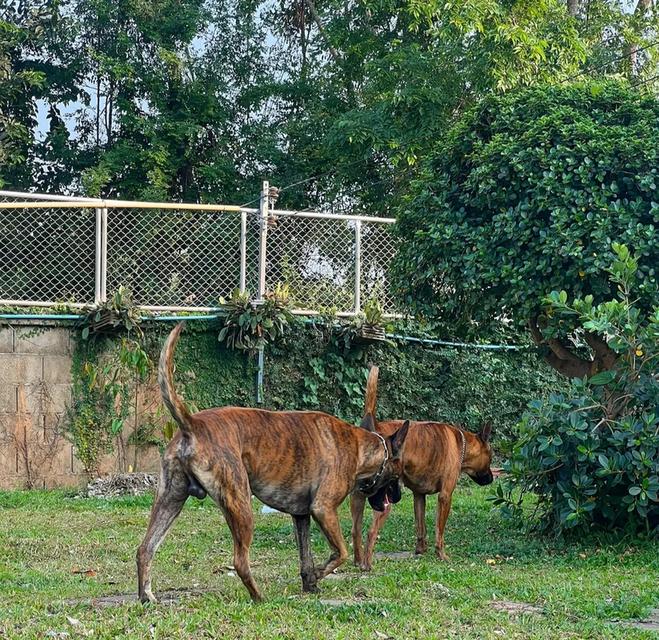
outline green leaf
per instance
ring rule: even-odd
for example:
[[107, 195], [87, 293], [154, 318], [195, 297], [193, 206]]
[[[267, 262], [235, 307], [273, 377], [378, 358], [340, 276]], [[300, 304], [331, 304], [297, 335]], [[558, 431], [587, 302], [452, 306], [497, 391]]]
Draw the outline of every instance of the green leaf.
[[590, 385], [597, 386], [605, 385], [611, 383], [616, 377], [616, 372], [611, 370], [603, 371], [596, 374], [588, 379], [588, 382]]

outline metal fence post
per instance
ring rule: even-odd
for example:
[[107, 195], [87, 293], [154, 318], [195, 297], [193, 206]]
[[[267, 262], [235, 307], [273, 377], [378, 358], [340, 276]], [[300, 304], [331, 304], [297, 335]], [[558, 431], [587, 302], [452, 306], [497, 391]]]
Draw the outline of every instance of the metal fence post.
[[107, 302], [107, 233], [108, 209], [105, 207], [101, 209], [101, 253], [100, 276], [100, 302]]
[[96, 218], [96, 225], [95, 229], [96, 233], [95, 244], [95, 279], [94, 302], [97, 306], [101, 301], [101, 277], [102, 251], [102, 208], [95, 208]]
[[269, 202], [269, 181], [263, 181], [260, 201], [259, 214], [260, 231], [259, 250], [259, 272], [258, 283], [257, 300], [261, 302], [264, 298], [266, 289], [266, 262], [267, 240]]
[[240, 245], [240, 273], [239, 288], [241, 293], [244, 293], [246, 288], [246, 246], [247, 224], [247, 215], [246, 211], [241, 211]]
[[361, 311], [361, 224], [362, 224], [361, 220], [355, 220], [355, 280], [354, 303], [354, 313], [357, 314]]

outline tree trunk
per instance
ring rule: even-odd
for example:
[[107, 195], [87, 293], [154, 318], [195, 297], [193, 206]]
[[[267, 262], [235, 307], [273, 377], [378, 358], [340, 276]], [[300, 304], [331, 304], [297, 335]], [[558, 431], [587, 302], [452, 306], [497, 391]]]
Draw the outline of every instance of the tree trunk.
[[[633, 43], [628, 46], [628, 51], [630, 70], [630, 76], [636, 76], [640, 72], [638, 56], [638, 44]], [[645, 18], [648, 12], [652, 9], [655, 0], [638, 0], [634, 13], [634, 17], [641, 19]]]
[[573, 17], [578, 17], [580, 6], [580, 0], [567, 0], [567, 7], [569, 15]]
[[572, 352], [569, 347], [557, 339], [545, 338], [541, 333], [537, 316], [530, 319], [528, 324], [532, 338], [536, 345], [543, 345], [548, 347], [548, 352], [543, 356], [547, 363], [564, 376], [571, 378], [576, 377], [589, 377], [600, 371], [613, 369], [617, 362], [617, 356], [599, 336], [589, 332], [584, 334], [584, 338], [594, 354], [592, 359], [581, 358]]

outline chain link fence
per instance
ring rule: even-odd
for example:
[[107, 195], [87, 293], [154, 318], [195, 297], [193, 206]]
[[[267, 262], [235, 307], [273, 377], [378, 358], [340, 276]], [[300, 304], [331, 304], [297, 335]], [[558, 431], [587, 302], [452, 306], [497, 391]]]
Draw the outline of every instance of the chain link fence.
[[0, 304], [16, 306], [52, 306], [60, 303], [80, 307], [102, 302], [122, 284], [131, 292], [135, 304], [151, 310], [210, 310], [218, 307], [220, 297], [228, 298], [234, 289], [247, 290], [256, 299], [279, 283], [287, 283], [297, 311], [319, 312], [331, 309], [343, 316], [359, 312], [367, 298], [377, 297], [387, 315], [396, 313], [396, 302], [389, 289], [388, 269], [397, 247], [391, 231], [392, 219], [277, 210], [270, 207], [265, 185], [259, 209], [226, 206], [144, 203], [60, 197], [0, 191]]

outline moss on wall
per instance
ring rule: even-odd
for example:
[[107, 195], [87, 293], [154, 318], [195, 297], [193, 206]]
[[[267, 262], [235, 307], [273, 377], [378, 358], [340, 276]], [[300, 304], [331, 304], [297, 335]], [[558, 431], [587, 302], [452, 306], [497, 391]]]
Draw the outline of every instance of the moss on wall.
[[[380, 366], [379, 401], [378, 417], [444, 420], [460, 424], [476, 431], [485, 420], [491, 420], [502, 444], [509, 439], [520, 416], [528, 402], [563, 386], [566, 382], [531, 351], [486, 351], [462, 348], [432, 347], [403, 342], [352, 346], [346, 353], [341, 340], [327, 330], [297, 323], [278, 344], [266, 348], [264, 374], [263, 407], [273, 409], [319, 409], [352, 422], [358, 422], [362, 413], [364, 388], [369, 363]], [[176, 355], [176, 377], [185, 400], [198, 409], [225, 405], [256, 406], [257, 357], [228, 350], [217, 342], [218, 326], [206, 323], [189, 323], [180, 340]], [[155, 360], [169, 327], [160, 324], [148, 329], [150, 353]]]

